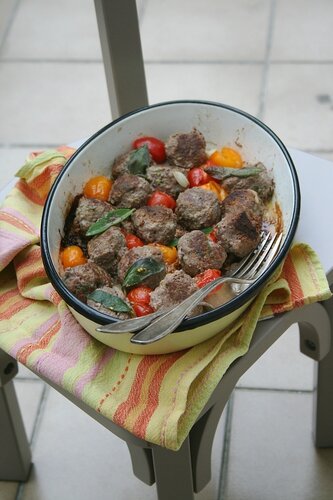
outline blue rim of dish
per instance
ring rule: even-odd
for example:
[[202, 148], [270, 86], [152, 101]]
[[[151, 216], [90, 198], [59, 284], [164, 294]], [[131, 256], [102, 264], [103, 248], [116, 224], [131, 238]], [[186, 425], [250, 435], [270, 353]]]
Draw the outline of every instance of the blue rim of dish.
[[198, 100], [174, 100], [155, 104], [140, 108], [121, 116], [98, 131], [80, 146], [67, 162], [56, 179], [48, 195], [43, 211], [41, 225], [41, 250], [43, 263], [47, 274], [53, 286], [66, 303], [83, 316], [100, 325], [105, 325], [119, 320], [97, 311], [76, 298], [65, 286], [53, 264], [47, 241], [48, 223], [53, 194], [56, 190], [61, 179], [65, 174], [70, 165], [81, 152], [97, 137], [127, 118], [153, 108], [166, 107], [183, 104], [196, 105], [202, 105], [223, 108], [241, 115], [253, 122], [271, 136], [282, 152], [288, 164], [293, 181], [294, 193], [294, 207], [288, 232], [277, 256], [268, 268], [255, 283], [251, 285], [238, 296], [233, 298], [226, 303], [214, 309], [201, 314], [192, 318], [185, 319], [175, 331], [180, 331], [193, 329], [216, 320], [231, 313], [243, 305], [256, 295], [285, 257], [290, 247], [295, 234], [300, 212], [300, 191], [298, 179], [295, 167], [287, 149], [277, 135], [266, 125], [255, 117], [237, 108], [217, 102]]

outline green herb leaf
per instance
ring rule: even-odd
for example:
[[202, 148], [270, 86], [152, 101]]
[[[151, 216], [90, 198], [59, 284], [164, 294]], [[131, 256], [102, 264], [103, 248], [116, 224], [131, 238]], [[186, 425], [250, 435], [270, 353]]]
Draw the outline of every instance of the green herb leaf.
[[174, 238], [174, 239], [170, 241], [167, 245], [168, 246], [172, 247], [176, 247], [178, 246], [179, 238]]
[[145, 176], [146, 175], [146, 171], [151, 162], [149, 153], [147, 145], [143, 145], [143, 146], [135, 150], [130, 154], [129, 159], [126, 165], [128, 170], [132, 174], [136, 175]]
[[140, 283], [150, 276], [160, 273], [165, 270], [165, 266], [163, 262], [158, 261], [150, 257], [139, 259], [135, 262], [133, 264], [128, 270], [123, 281], [123, 287], [130, 287], [136, 285]]
[[244, 178], [257, 175], [262, 172], [262, 169], [255, 167], [246, 167], [235, 169], [237, 168], [212, 166], [204, 169], [209, 174], [214, 178], [218, 180], [223, 180], [229, 177], [235, 177]]
[[132, 310], [130, 306], [122, 299], [114, 295], [102, 290], [96, 290], [88, 295], [87, 298], [101, 304], [112, 311], [130, 313]]
[[99, 219], [89, 227], [86, 233], [86, 236], [92, 236], [103, 233], [105, 231], [110, 227], [118, 224], [127, 218], [131, 216], [135, 209], [122, 208], [120, 209], [116, 209], [109, 212], [106, 215]]
[[213, 230], [215, 228], [211, 227], [205, 227], [207, 228], [202, 228], [201, 231], [206, 234], [210, 234]]
[[35, 170], [39, 168], [44, 168], [44, 164], [59, 157], [62, 161], [66, 160], [66, 156], [62, 153], [58, 151], [54, 150], [49, 150], [42, 153], [30, 160], [27, 160], [25, 164], [16, 172], [15, 176], [27, 180], [29, 180], [34, 173]]

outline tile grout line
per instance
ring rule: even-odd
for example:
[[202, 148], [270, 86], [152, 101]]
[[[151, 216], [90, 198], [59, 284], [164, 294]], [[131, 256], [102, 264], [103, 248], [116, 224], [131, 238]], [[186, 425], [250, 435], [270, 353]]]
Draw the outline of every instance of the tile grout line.
[[236, 385], [235, 390], [238, 391], [247, 391], [252, 392], [250, 391], [267, 392], [277, 392], [287, 394], [313, 394], [314, 390], [315, 389], [285, 389], [279, 388], [259, 387], [241, 386], [237, 387]]
[[[155, 60], [145, 59], [144, 62], [149, 65], [202, 65], [231, 65], [258, 66], [264, 64], [266, 60], [235, 60], [215, 59], [209, 60], [193, 59], [175, 59]], [[17, 57], [5, 58], [0, 56], [0, 63], [7, 64], [25, 63], [28, 64], [103, 64], [102, 58], [90, 58], [86, 59], [66, 58], [55, 58], [51, 59], [47, 58], [39, 58]], [[273, 65], [333, 65], [333, 60], [282, 60], [270, 60], [268, 64]]]
[[260, 95], [259, 100], [258, 118], [262, 120], [265, 109], [267, 90], [268, 78], [270, 66], [270, 59], [272, 46], [274, 27], [275, 22], [276, 4], [276, 0], [271, 0], [268, 29], [268, 33], [266, 46], [265, 61], [264, 61], [262, 78]]
[[14, 20], [16, 16], [21, 0], [16, 0], [14, 5], [9, 16], [8, 22], [6, 27], [4, 30], [2, 38], [0, 42], [0, 54], [1, 54], [11, 28]]
[[[49, 392], [50, 392], [50, 387], [43, 381], [44, 385], [37, 412], [30, 440], [30, 445], [31, 451], [33, 451], [36, 441], [41, 421], [44, 415], [44, 412]], [[18, 487], [15, 498], [15, 500], [23, 500], [24, 491], [26, 484], [28, 484], [31, 472], [33, 466], [33, 462], [32, 462], [28, 479], [26, 482], [19, 482]]]
[[233, 393], [228, 402], [226, 417], [225, 430], [224, 434], [222, 458], [219, 480], [218, 489], [218, 495], [217, 500], [224, 500], [226, 491], [227, 483], [227, 477], [229, 461], [229, 456], [231, 436], [232, 422], [234, 403], [234, 398]]

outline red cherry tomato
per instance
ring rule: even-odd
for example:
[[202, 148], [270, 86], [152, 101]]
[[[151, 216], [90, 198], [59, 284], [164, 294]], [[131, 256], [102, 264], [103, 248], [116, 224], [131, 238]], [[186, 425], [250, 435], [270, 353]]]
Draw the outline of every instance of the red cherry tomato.
[[166, 159], [165, 145], [162, 141], [154, 137], [145, 136], [137, 139], [133, 142], [133, 146], [136, 150], [144, 145], [147, 145], [150, 154], [154, 161], [159, 164], [164, 162]]
[[190, 169], [190, 170], [188, 174], [188, 180], [190, 184], [190, 187], [195, 187], [200, 186], [214, 180], [211, 176], [204, 171], [202, 167], [197, 167]]
[[130, 233], [125, 235], [126, 245], [128, 249], [134, 248], [137, 247], [144, 246], [144, 242], [139, 238], [133, 234]]
[[208, 238], [215, 243], [217, 242], [217, 234], [216, 236], [217, 229], [215, 226], [214, 229], [208, 234]]
[[142, 316], [150, 314], [154, 312], [153, 308], [150, 305], [146, 304], [134, 303], [132, 306], [136, 316]]
[[168, 194], [161, 191], [156, 191], [152, 193], [148, 199], [147, 204], [149, 206], [161, 205], [171, 209], [174, 209], [176, 206], [176, 202], [174, 198]]
[[129, 292], [127, 296], [128, 300], [132, 303], [149, 305], [150, 301], [150, 296], [152, 289], [146, 286], [139, 286], [135, 288], [134, 288]]
[[[217, 269], [207, 269], [195, 277], [196, 285], [200, 288], [204, 287], [204, 286], [217, 278], [221, 276], [221, 271]], [[214, 292], [220, 289], [222, 285], [221, 285], [217, 287], [212, 291]]]

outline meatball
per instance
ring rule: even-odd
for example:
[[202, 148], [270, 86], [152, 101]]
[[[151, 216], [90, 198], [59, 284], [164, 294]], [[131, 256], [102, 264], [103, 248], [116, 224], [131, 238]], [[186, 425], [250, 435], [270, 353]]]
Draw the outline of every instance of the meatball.
[[186, 188], [180, 185], [174, 176], [174, 172], [182, 172], [186, 177], [186, 170], [181, 168], [176, 168], [171, 166], [167, 164], [161, 165], [154, 165], [150, 166], [147, 170], [147, 178], [150, 182], [153, 189], [162, 191], [176, 198], [180, 193], [186, 189]]
[[116, 274], [117, 270], [117, 265], [121, 255], [126, 250], [126, 241], [120, 229], [116, 227], [111, 227], [100, 235], [96, 236], [89, 241], [88, 246], [88, 253], [90, 260], [102, 267], [111, 274]]
[[178, 223], [182, 226], [189, 230], [198, 229], [211, 226], [217, 223], [221, 218], [221, 210], [219, 202], [216, 195], [211, 191], [199, 188], [200, 187], [194, 187], [180, 194], [177, 200], [176, 214]]
[[135, 208], [145, 204], [152, 191], [151, 187], [148, 181], [138, 176], [130, 174], [124, 174], [117, 178], [113, 184], [110, 195], [110, 199], [111, 203], [118, 207]]
[[202, 231], [194, 230], [184, 235], [179, 239], [178, 246], [178, 255], [181, 267], [185, 272], [191, 276], [194, 276], [208, 269], [220, 269], [223, 265], [227, 256], [226, 252], [221, 245], [210, 240]]
[[73, 224], [80, 232], [84, 236], [91, 225], [97, 221], [100, 218], [104, 216], [114, 208], [107, 202], [89, 198], [81, 197], [78, 203]]
[[[95, 309], [100, 312], [111, 316], [120, 320], [128, 319], [131, 317], [130, 313], [113, 311], [112, 309], [106, 307], [102, 304], [91, 299], [87, 299], [87, 305]], [[117, 297], [123, 300], [131, 307], [129, 302], [120, 287], [116, 286], [111, 287], [105, 286], [100, 288], [96, 289], [97, 291], [101, 290]]]
[[205, 149], [206, 147], [205, 137], [197, 130], [194, 128], [190, 133], [177, 133], [170, 136], [165, 145], [167, 158], [170, 164], [184, 168], [189, 169], [193, 167], [202, 165], [206, 161], [207, 157]]
[[[150, 305], [155, 309], [166, 309], [175, 306], [193, 294], [198, 288], [193, 278], [192, 278], [182, 270], [179, 270], [167, 275], [160, 283], [158, 287], [151, 293], [150, 300]], [[200, 314], [203, 309], [199, 304], [190, 314], [190, 316]]]
[[[162, 253], [157, 247], [149, 246], [143, 246], [141, 247], [135, 247], [125, 252], [123, 256], [120, 258], [118, 266], [118, 277], [120, 282], [124, 282], [123, 281], [128, 270], [137, 260], [144, 258], [150, 257], [164, 264], [164, 261]], [[159, 273], [148, 277], [140, 284], [149, 286], [151, 288], [155, 288], [159, 284], [160, 280], [166, 275], [165, 265], [164, 269]]]
[[177, 224], [176, 216], [172, 210], [163, 206], [155, 205], [157, 206], [144, 206], [135, 211], [131, 218], [134, 228], [135, 234], [141, 238], [144, 242], [149, 243], [157, 242], [163, 244], [169, 243], [175, 236]]
[[87, 300], [86, 296], [97, 288], [104, 286], [112, 286], [112, 281], [111, 277], [104, 269], [92, 262], [88, 262], [88, 263], [70, 268], [66, 268], [63, 277], [64, 284], [69, 290], [72, 293], [80, 300], [84, 302]]
[[112, 177], [115, 179], [120, 176], [126, 173], [128, 173], [127, 165], [130, 157], [131, 152], [127, 152], [117, 157], [114, 161], [111, 168]]
[[223, 217], [216, 227], [216, 236], [218, 241], [225, 249], [228, 253], [232, 253], [238, 257], [244, 257], [256, 248], [260, 240], [260, 234], [262, 226], [263, 214], [263, 204], [255, 191], [247, 189], [248, 190], [234, 190], [222, 203]]
[[223, 181], [223, 187], [225, 187], [228, 192], [241, 189], [251, 189], [257, 192], [262, 201], [265, 202], [269, 201], [273, 194], [274, 190], [274, 180], [266, 168], [261, 162], [255, 165], [256, 168], [260, 169], [260, 173], [256, 175], [251, 176], [243, 178], [238, 177], [234, 176], [229, 177]]

